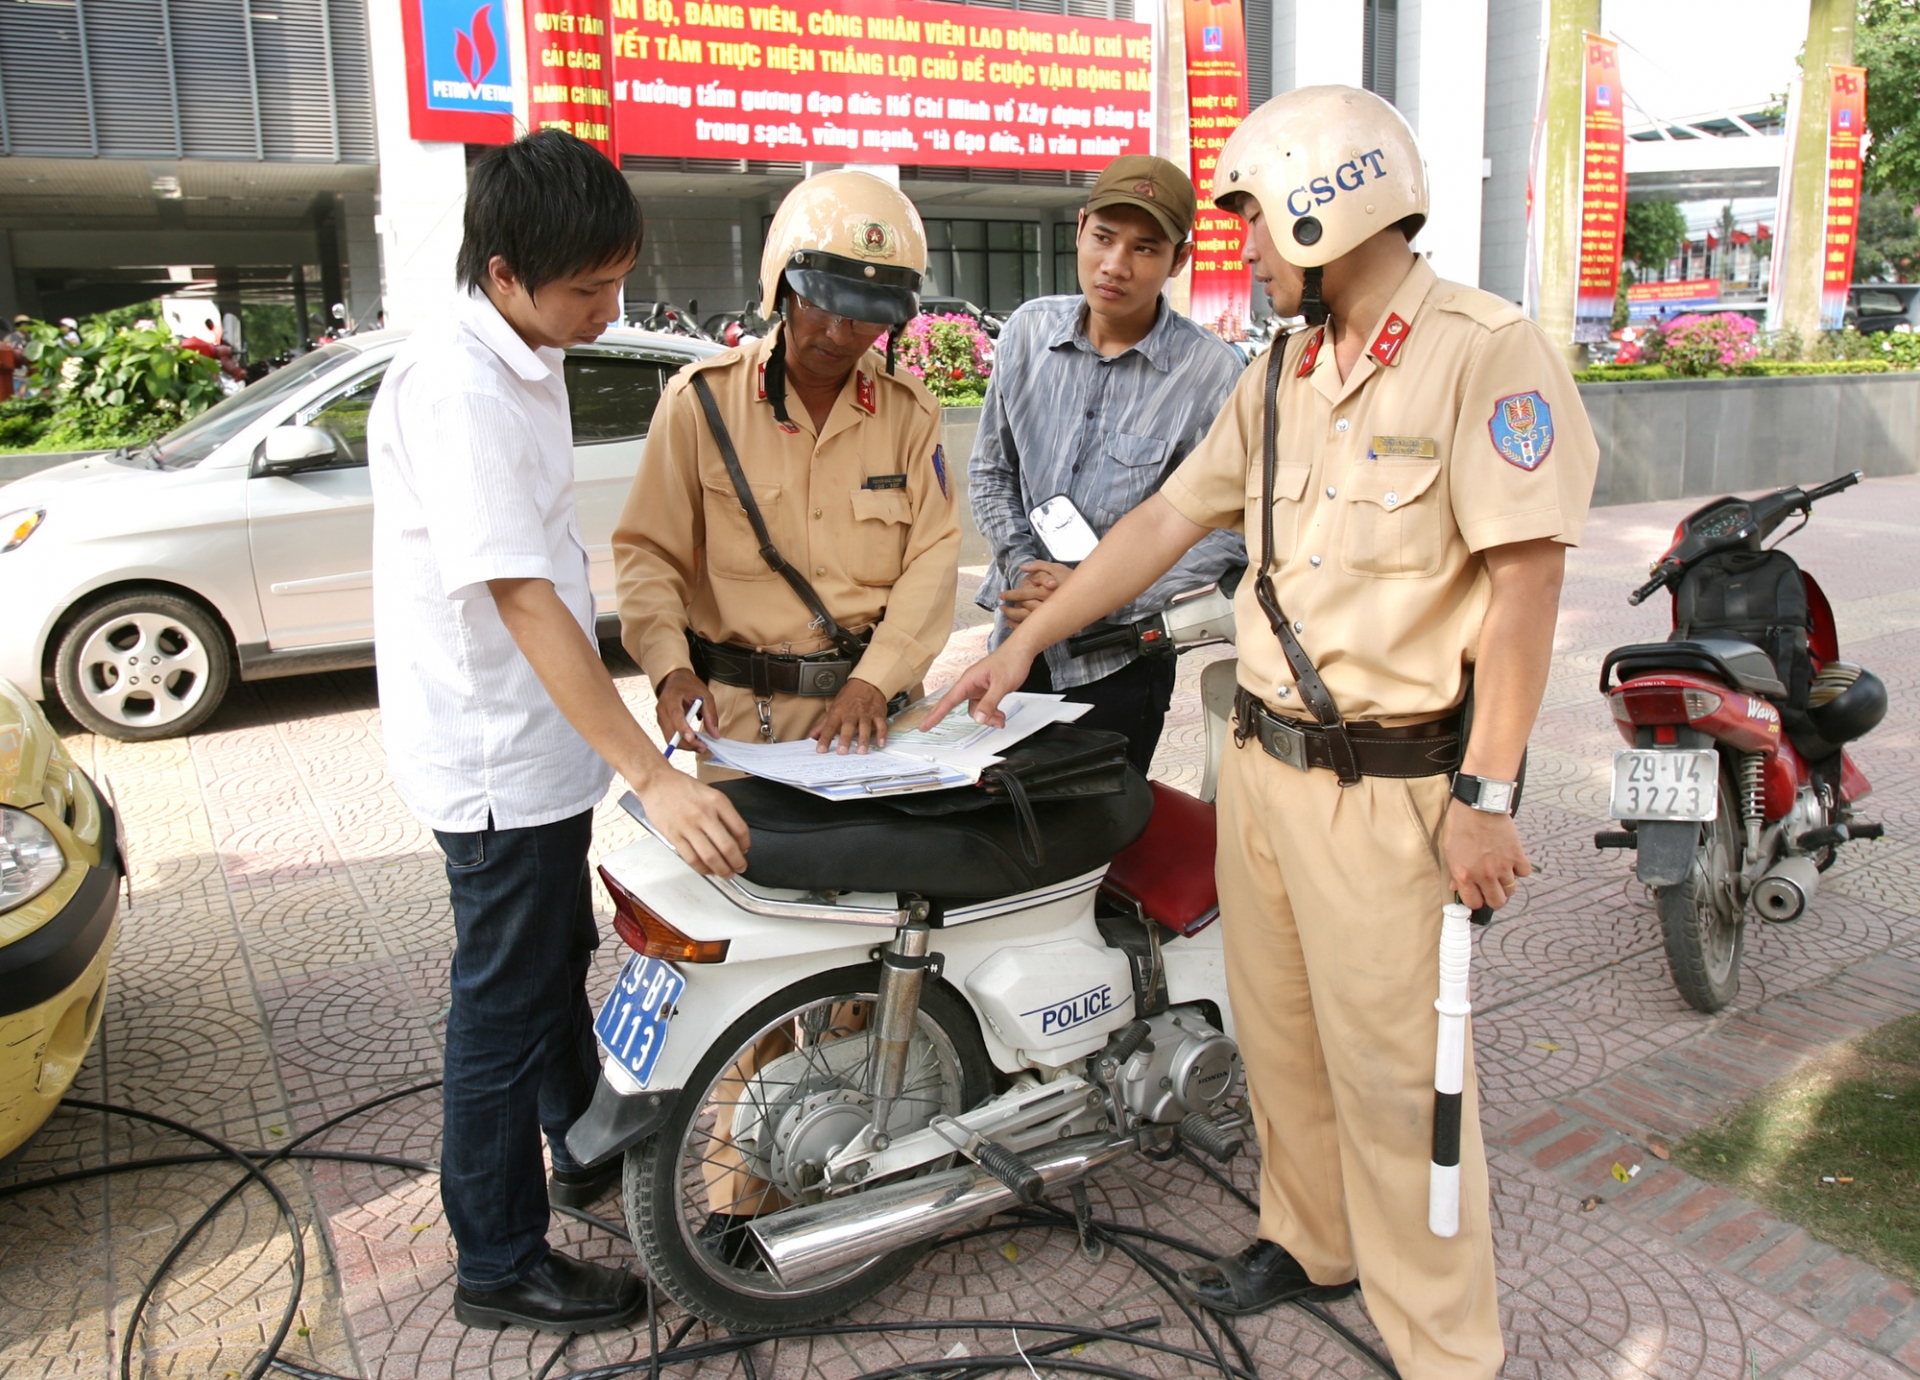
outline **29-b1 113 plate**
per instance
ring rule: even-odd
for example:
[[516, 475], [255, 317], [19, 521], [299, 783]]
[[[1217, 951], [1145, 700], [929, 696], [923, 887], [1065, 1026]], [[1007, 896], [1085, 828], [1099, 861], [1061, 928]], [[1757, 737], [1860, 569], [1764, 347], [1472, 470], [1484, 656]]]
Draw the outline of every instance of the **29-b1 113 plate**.
[[686, 985], [686, 979], [668, 963], [636, 953], [631, 956], [595, 1021], [595, 1034], [611, 1058], [626, 1068], [643, 1087], [647, 1084], [664, 1047], [669, 1022], [676, 1003]]
[[1708, 822], [1717, 816], [1719, 767], [1715, 749], [1620, 749], [1613, 756], [1610, 816], [1622, 820], [1689, 822]]

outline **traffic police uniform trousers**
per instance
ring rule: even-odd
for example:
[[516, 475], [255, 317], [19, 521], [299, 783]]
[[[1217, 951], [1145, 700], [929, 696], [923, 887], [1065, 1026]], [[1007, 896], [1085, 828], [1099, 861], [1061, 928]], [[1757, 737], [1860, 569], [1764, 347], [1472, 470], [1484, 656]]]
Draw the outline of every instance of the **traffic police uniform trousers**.
[[1367, 1306], [1405, 1380], [1493, 1380], [1503, 1362], [1488, 1208], [1489, 1191], [1469, 1033], [1461, 1138], [1460, 1230], [1451, 1240], [1432, 1235], [1428, 1219], [1441, 907], [1452, 898], [1437, 839], [1450, 794], [1447, 775], [1408, 780], [1369, 777], [1344, 790], [1328, 770], [1302, 771], [1270, 757], [1251, 739], [1224, 754], [1218, 800], [1217, 876], [1229, 992], [1262, 1156], [1259, 1237], [1284, 1245], [1318, 1284], [1337, 1284], [1359, 1277]]

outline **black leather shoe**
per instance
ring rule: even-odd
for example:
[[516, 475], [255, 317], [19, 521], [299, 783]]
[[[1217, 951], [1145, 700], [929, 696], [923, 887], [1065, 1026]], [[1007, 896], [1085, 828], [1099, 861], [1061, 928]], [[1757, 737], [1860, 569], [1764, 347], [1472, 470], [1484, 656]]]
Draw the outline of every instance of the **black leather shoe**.
[[733, 1268], [745, 1270], [754, 1268], [761, 1260], [757, 1245], [748, 1228], [753, 1216], [715, 1212], [710, 1215], [696, 1236], [698, 1246]]
[[617, 1155], [596, 1168], [571, 1170], [553, 1169], [549, 1181], [549, 1201], [554, 1206], [584, 1209], [597, 1202], [620, 1184], [624, 1163], [624, 1155]]
[[1180, 1271], [1176, 1279], [1184, 1292], [1207, 1309], [1230, 1314], [1258, 1313], [1284, 1301], [1300, 1299], [1316, 1302], [1330, 1302], [1349, 1297], [1358, 1287], [1357, 1280], [1334, 1285], [1314, 1284], [1300, 1263], [1280, 1245], [1257, 1239], [1240, 1253]]
[[644, 1285], [627, 1271], [580, 1261], [552, 1251], [526, 1277], [501, 1290], [479, 1291], [457, 1285], [454, 1300], [454, 1316], [466, 1326], [498, 1330], [512, 1325], [550, 1332], [581, 1333], [623, 1326], [635, 1320], [645, 1309]]

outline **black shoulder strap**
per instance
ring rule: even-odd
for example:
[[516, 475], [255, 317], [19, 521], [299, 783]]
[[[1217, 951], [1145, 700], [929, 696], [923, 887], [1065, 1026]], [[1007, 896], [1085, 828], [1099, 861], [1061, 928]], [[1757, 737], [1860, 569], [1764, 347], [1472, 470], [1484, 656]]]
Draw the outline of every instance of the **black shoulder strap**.
[[1265, 385], [1265, 408], [1263, 425], [1262, 539], [1260, 568], [1255, 595], [1291, 668], [1305, 702], [1319, 724], [1327, 731], [1337, 776], [1342, 786], [1355, 785], [1361, 778], [1356, 755], [1340, 713], [1316, 667], [1295, 636], [1280, 608], [1271, 578], [1271, 554], [1273, 546], [1273, 505], [1275, 499], [1279, 390], [1286, 341], [1284, 337], [1270, 345]]
[[775, 546], [751, 491], [729, 434], [707, 382], [699, 372], [691, 375], [691, 385], [696, 393], [738, 498], [748, 518], [759, 545], [759, 551], [768, 566], [783, 578], [812, 613], [815, 620], [841, 653], [852, 661], [857, 662], [864, 649], [858, 638], [839, 625], [805, 577], [788, 562]]

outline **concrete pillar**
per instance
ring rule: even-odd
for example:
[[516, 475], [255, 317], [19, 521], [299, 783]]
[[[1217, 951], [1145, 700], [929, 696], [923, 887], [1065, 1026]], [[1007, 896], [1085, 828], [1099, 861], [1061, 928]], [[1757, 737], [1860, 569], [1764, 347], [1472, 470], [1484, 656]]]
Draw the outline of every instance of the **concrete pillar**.
[[1398, 81], [1399, 105], [1415, 129], [1429, 173], [1431, 202], [1428, 224], [1415, 243], [1441, 277], [1474, 285], [1479, 281], [1483, 183], [1488, 21], [1486, 0], [1403, 0], [1399, 13], [1400, 37]]
[[1810, 343], [1820, 330], [1820, 300], [1823, 275], [1830, 84], [1826, 65], [1852, 63], [1856, 9], [1854, 0], [1810, 0], [1808, 31], [1804, 50], [1797, 124], [1793, 132], [1793, 162], [1787, 199], [1788, 213], [1784, 236], [1776, 243], [1775, 254], [1785, 254], [1779, 321]]
[[346, 282], [344, 290], [350, 320], [357, 324], [367, 321], [380, 310], [381, 290], [380, 239], [375, 230], [377, 199], [373, 192], [350, 192], [342, 195], [340, 215], [341, 235], [344, 245]]
[[[1364, 53], [1364, 0], [1312, 0], [1294, 5], [1292, 36], [1293, 87], [1329, 84], [1362, 86]], [[1276, 49], [1278, 45], [1279, 18], [1276, 14]]]
[[374, 225], [379, 238], [383, 298], [389, 326], [412, 326], [442, 309], [454, 288], [466, 188], [466, 162], [463, 144], [414, 141], [408, 126], [407, 78], [399, 4], [368, 4], [379, 172], [380, 211]]
[[1539, 190], [1533, 212], [1539, 218], [1540, 294], [1535, 317], [1554, 345], [1576, 366], [1584, 361], [1585, 347], [1574, 345], [1572, 337], [1579, 255], [1583, 131], [1584, 33], [1601, 31], [1601, 0], [1549, 0], [1546, 115]]
[[1251, 4], [1271, 3], [1271, 48], [1270, 89], [1273, 95], [1282, 94], [1295, 86], [1295, 32], [1296, 0], [1247, 0]]
[[22, 310], [18, 292], [11, 248], [11, 232], [0, 227], [0, 323], [4, 323], [4, 328], [10, 330], [11, 318]]

